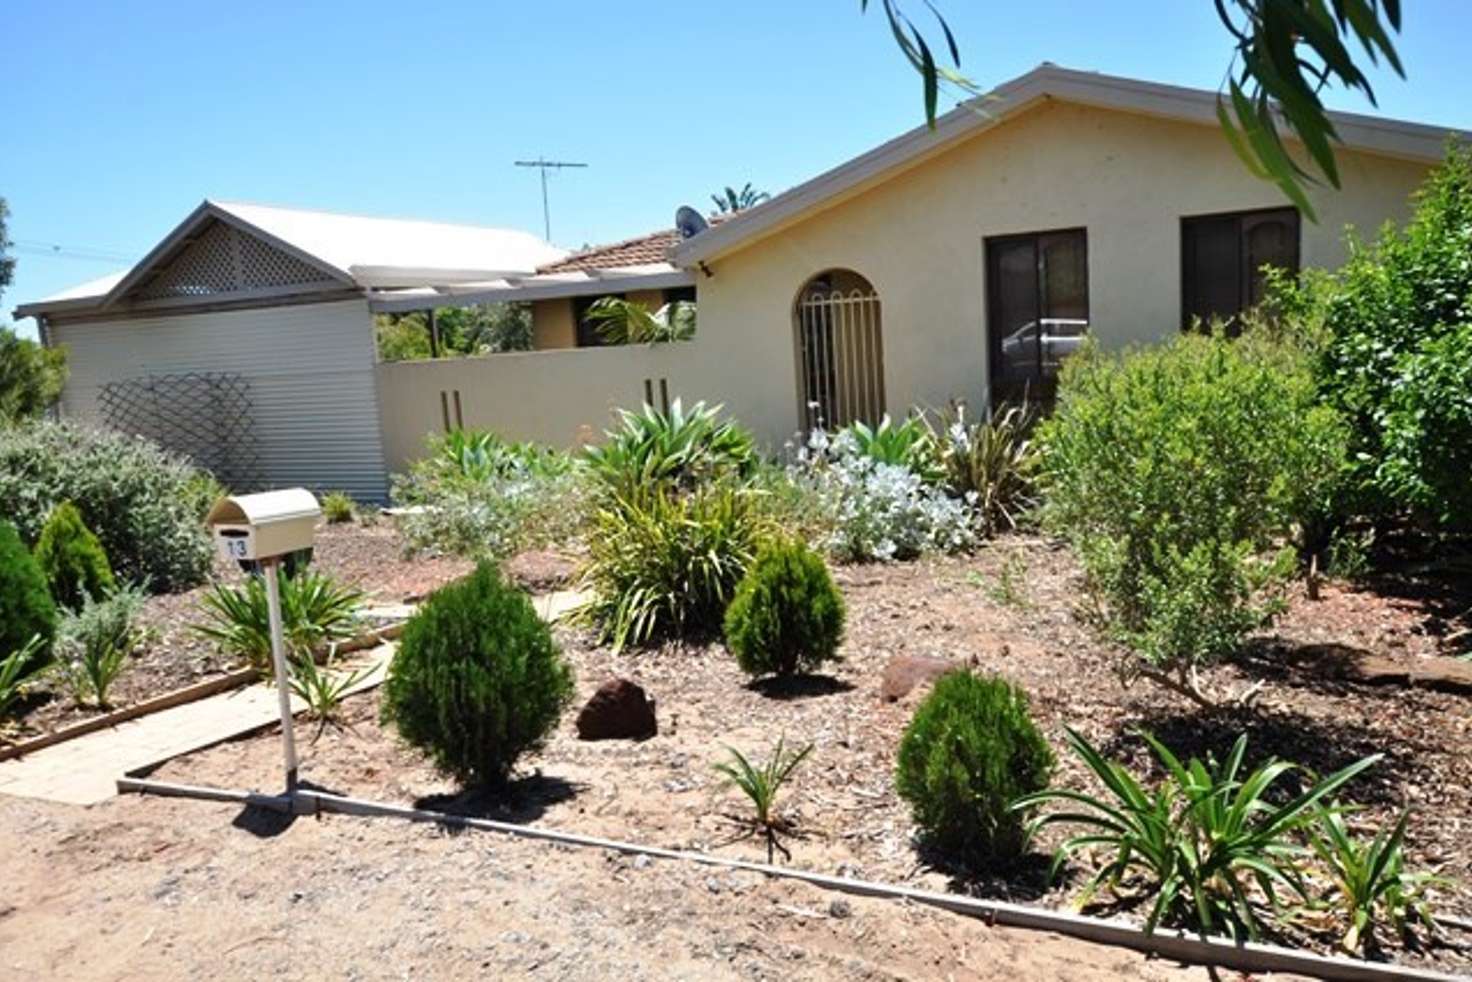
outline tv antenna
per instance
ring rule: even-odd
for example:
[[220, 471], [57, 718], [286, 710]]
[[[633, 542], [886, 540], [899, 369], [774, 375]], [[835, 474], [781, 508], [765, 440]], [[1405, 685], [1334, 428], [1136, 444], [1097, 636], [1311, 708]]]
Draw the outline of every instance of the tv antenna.
[[550, 213], [548, 199], [547, 173], [549, 169], [580, 168], [588, 167], [588, 163], [550, 160], [540, 157], [535, 160], [515, 161], [515, 166], [522, 167], [534, 167], [539, 169], [540, 173], [541, 187], [544, 215], [544, 238], [550, 242]]

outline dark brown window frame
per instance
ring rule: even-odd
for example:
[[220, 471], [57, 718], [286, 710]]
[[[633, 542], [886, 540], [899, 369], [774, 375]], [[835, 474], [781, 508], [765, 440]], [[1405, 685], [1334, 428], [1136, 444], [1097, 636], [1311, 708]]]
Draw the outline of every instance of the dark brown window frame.
[[1290, 213], [1293, 219], [1293, 268], [1289, 271], [1296, 274], [1302, 267], [1302, 216], [1296, 207], [1289, 205], [1279, 206], [1232, 210], [1181, 216], [1179, 220], [1180, 288], [1180, 324], [1183, 331], [1191, 329], [1193, 316], [1191, 309], [1191, 277], [1192, 255], [1188, 248], [1187, 229], [1194, 223], [1232, 219], [1236, 220], [1238, 309], [1227, 319], [1232, 319], [1250, 306], [1249, 292], [1252, 272], [1243, 268], [1246, 262], [1243, 220]]
[[1010, 385], [1001, 378], [1003, 336], [1000, 327], [998, 280], [995, 253], [996, 248], [1014, 242], [1030, 240], [1034, 243], [1034, 291], [1038, 299], [1039, 320], [1042, 316], [1043, 285], [1036, 256], [1039, 242], [1049, 236], [1076, 235], [1081, 239], [1084, 257], [1084, 284], [1083, 299], [1086, 321], [1091, 320], [1092, 299], [1088, 226], [1066, 226], [983, 237], [984, 296], [987, 319], [988, 380], [993, 403], [1025, 397], [1045, 401], [1052, 399], [1056, 388], [1056, 377], [1051, 379], [1039, 372], [1035, 387], [1025, 392], [1015, 390], [1015, 384]]

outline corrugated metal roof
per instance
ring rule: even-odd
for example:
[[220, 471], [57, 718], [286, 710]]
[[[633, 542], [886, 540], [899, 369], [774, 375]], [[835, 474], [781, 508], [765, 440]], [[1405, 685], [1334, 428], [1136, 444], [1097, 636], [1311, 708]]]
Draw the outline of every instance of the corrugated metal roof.
[[530, 233], [512, 229], [406, 219], [385, 218], [226, 201], [211, 201], [216, 207], [332, 266], [352, 274], [355, 267], [387, 269], [440, 270], [453, 274], [473, 271], [480, 280], [508, 274], [533, 272], [541, 265], [562, 259], [567, 253]]
[[17, 318], [45, 312], [60, 304], [73, 311], [115, 302], [119, 293], [129, 293], [155, 269], [165, 266], [203, 230], [215, 222], [228, 222], [248, 234], [285, 248], [325, 269], [325, 274], [343, 280], [345, 286], [380, 287], [434, 286], [483, 281], [533, 273], [538, 267], [565, 257], [568, 253], [530, 233], [512, 229], [396, 218], [384, 218], [226, 201], [206, 200], [130, 270], [93, 280], [16, 309]]

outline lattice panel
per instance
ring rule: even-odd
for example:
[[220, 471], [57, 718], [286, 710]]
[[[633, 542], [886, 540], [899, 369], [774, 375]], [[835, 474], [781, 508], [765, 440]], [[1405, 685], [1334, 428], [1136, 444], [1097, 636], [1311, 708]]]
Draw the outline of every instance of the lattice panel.
[[333, 284], [334, 280], [313, 266], [223, 222], [214, 221], [164, 269], [137, 290], [134, 297], [141, 300], [212, 297], [265, 288]]
[[324, 284], [335, 282], [319, 269], [252, 236], [237, 231], [236, 236], [239, 248], [240, 264], [244, 286], [249, 289], [255, 288]]
[[104, 422], [120, 431], [147, 437], [167, 449], [184, 456], [211, 473], [232, 491], [251, 491], [264, 486], [258, 437], [255, 431], [249, 381], [236, 373], [184, 373], [146, 376], [105, 384], [100, 391], [99, 410]]

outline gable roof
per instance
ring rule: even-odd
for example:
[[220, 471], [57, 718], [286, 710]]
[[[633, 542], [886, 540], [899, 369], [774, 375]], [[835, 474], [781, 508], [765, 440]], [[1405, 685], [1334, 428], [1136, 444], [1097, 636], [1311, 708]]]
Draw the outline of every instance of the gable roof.
[[530, 274], [540, 265], [562, 258], [566, 252], [529, 233], [508, 229], [426, 221], [383, 218], [206, 199], [130, 270], [99, 279], [17, 308], [16, 317], [59, 311], [106, 310], [168, 272], [170, 265], [189, 248], [225, 226], [265, 245], [277, 261], [295, 265], [304, 288], [358, 289], [385, 286], [410, 287], [485, 281], [511, 275]]
[[[731, 218], [725, 223], [675, 245], [670, 260], [685, 268], [733, 251], [894, 176], [972, 136], [1008, 120], [1046, 99], [1217, 126], [1217, 93], [1090, 72], [1081, 72], [1047, 63], [936, 119], [934, 127], [920, 126]], [[1448, 129], [1346, 112], [1328, 112], [1343, 145], [1353, 150], [1434, 163], [1441, 159]]]

